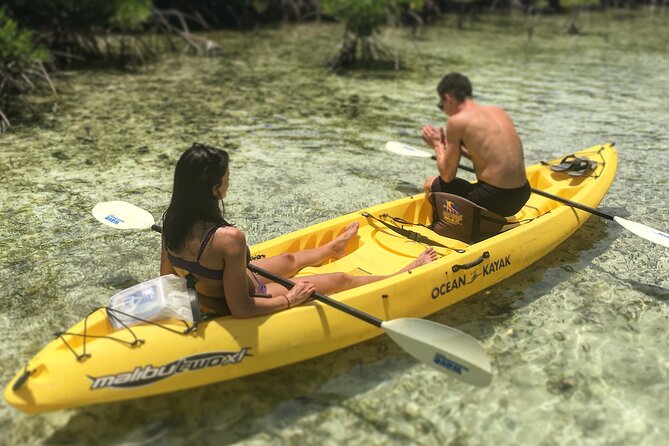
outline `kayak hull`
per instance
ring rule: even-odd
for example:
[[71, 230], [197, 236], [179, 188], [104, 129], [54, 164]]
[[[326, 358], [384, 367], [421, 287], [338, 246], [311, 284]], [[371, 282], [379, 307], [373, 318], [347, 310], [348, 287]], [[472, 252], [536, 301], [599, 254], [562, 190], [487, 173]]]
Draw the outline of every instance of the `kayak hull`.
[[[364, 341], [382, 333], [381, 329], [316, 301], [267, 316], [245, 319], [222, 317], [203, 322], [194, 332], [184, 333], [186, 326], [181, 321], [163, 321], [160, 325], [140, 324], [128, 330], [113, 331], [103, 308], [99, 309], [46, 346], [9, 383], [4, 394], [6, 401], [19, 410], [34, 413], [155, 395], [242, 377], [312, 358]], [[591, 215], [534, 193], [527, 204], [516, 216], [521, 225], [494, 237], [469, 246], [459, 241], [438, 236], [425, 228], [410, 227], [449, 247], [464, 249], [464, 253], [437, 247], [440, 258], [429, 264], [361, 287], [334, 294], [330, 297], [382, 320], [426, 316], [437, 312], [517, 273], [552, 251], [582, 225]], [[319, 273], [340, 272], [356, 275], [388, 275], [411, 263], [426, 247], [399, 236], [373, 220], [365, 217], [358, 211], [255, 245], [251, 254], [275, 255], [319, 246], [333, 239], [351, 222], [357, 221], [360, 226], [358, 239], [349, 243], [346, 256], [320, 266], [302, 269], [298, 277]], [[600, 162], [592, 176], [572, 177], [540, 165], [527, 167], [528, 178], [532, 187], [592, 207], [600, 203], [614, 179], [618, 155], [611, 144], [593, 147], [577, 153]], [[384, 213], [414, 222], [428, 223], [432, 211], [422, 194], [367, 208], [363, 211], [377, 217]]]

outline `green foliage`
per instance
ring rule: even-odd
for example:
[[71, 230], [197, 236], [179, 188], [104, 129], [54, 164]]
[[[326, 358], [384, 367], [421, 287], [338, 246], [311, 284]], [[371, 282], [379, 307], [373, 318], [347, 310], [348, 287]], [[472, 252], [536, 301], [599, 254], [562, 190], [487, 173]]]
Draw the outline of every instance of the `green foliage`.
[[333, 16], [346, 24], [348, 30], [360, 37], [370, 37], [383, 25], [387, 22], [389, 1], [387, 0], [322, 0], [321, 5], [325, 13]]
[[45, 49], [34, 44], [32, 33], [28, 31], [19, 29], [18, 24], [7, 15], [4, 8], [0, 8], [0, 67], [6, 67], [11, 66], [18, 67], [30, 65], [34, 61], [43, 61], [47, 59], [49, 55]]
[[144, 22], [150, 17], [152, 8], [152, 0], [118, 0], [108, 3], [115, 3], [116, 5], [110, 19], [111, 23], [125, 29], [139, 29]]
[[[256, 11], [262, 11], [266, 10], [270, 2], [270, 0], [251, 0], [251, 4]], [[238, 8], [239, 8], [244, 5], [240, 5], [240, 3], [245, 3], [244, 1], [238, 0], [233, 0], [229, 2], [232, 3], [231, 7], [234, 6]]]
[[423, 9], [425, 5], [425, 0], [397, 0], [397, 5], [402, 5], [413, 11], [419, 11]]
[[21, 23], [34, 29], [48, 29], [55, 26], [71, 29], [89, 29], [93, 27], [101, 27], [116, 26], [126, 29], [136, 29], [150, 16], [153, 4], [152, 0], [7, 0], [9, 11], [13, 17]]
[[387, 23], [390, 11], [395, 11], [396, 13], [400, 11], [421, 11], [426, 4], [426, 0], [321, 0], [321, 4], [323, 12], [334, 17], [347, 25], [347, 30], [360, 38], [367, 38], [372, 36], [379, 28]]
[[586, 7], [597, 6], [600, 4], [600, 0], [560, 0], [560, 5], [567, 9], [582, 8]]

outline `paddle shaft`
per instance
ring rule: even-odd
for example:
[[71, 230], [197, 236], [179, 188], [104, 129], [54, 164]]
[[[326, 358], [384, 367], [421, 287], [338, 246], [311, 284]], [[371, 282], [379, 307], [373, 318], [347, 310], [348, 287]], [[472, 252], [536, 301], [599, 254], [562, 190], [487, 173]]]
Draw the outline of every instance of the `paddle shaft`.
[[[333, 299], [327, 296], [317, 292], [312, 294], [313, 298], [348, 314], [371, 324], [377, 327], [382, 328], [383, 321], [370, 315]], [[282, 285], [290, 290], [296, 283], [250, 263], [246, 266], [253, 272]]]
[[[531, 188], [532, 192], [537, 194], [562, 203], [567, 205], [598, 216], [613, 221], [614, 217], [610, 215], [604, 213], [598, 210], [573, 201], [557, 196], [535, 188]], [[470, 167], [460, 164], [458, 167], [466, 171], [474, 173], [474, 169]]]

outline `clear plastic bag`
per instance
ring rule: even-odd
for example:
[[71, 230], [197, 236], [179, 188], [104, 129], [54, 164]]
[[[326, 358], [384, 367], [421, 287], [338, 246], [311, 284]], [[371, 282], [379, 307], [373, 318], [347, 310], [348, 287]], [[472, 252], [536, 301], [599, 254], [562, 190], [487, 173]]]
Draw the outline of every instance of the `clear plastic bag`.
[[195, 291], [188, 289], [186, 279], [173, 274], [160, 277], [141, 283], [117, 293], [110, 298], [108, 305], [108, 317], [114, 329], [120, 329], [132, 325], [142, 323], [140, 319], [155, 322], [167, 319], [177, 319], [192, 323], [199, 318], [199, 310]]

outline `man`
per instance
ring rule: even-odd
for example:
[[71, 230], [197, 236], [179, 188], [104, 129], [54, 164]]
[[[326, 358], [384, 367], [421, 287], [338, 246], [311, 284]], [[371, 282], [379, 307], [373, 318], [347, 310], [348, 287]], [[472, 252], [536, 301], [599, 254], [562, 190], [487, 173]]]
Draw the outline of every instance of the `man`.
[[[479, 105], [474, 101], [471, 84], [467, 77], [459, 73], [449, 73], [442, 79], [437, 88], [440, 100], [438, 106], [448, 117], [445, 133], [443, 127], [426, 126], [422, 127], [422, 137], [426, 144], [435, 150], [439, 177], [432, 176], [426, 179], [424, 187], [426, 192], [445, 192], [461, 196], [489, 210], [504, 216], [512, 216], [521, 209], [529, 197], [531, 192], [526, 176], [522, 144], [511, 120], [507, 113], [499, 107]], [[460, 178], [455, 178], [461, 156], [471, 159], [478, 181], [472, 184]]]

